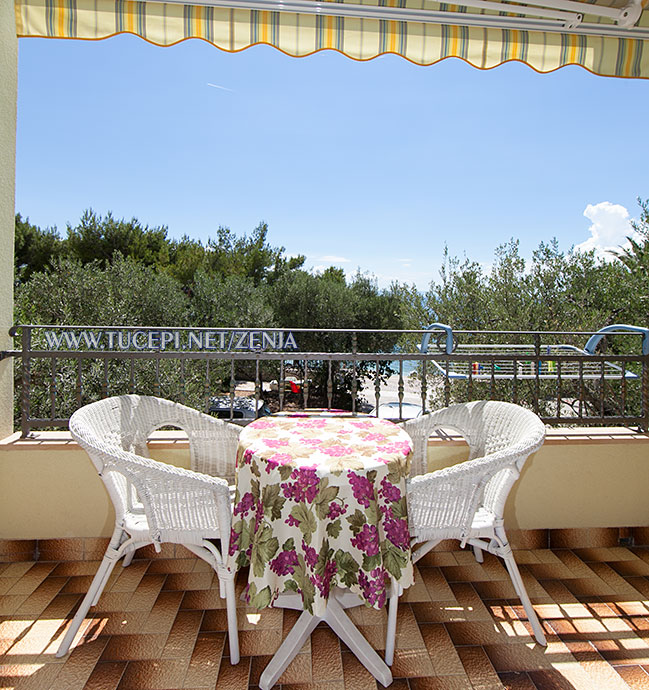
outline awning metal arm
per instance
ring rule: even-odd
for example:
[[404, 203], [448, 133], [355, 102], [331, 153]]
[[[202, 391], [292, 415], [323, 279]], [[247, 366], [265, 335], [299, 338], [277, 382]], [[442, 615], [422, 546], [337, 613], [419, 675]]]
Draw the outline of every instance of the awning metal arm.
[[[518, 4], [488, 0], [453, 0], [453, 5], [503, 12], [507, 12], [511, 15], [528, 15], [566, 22], [566, 29], [581, 23], [584, 14], [614, 20], [619, 27], [630, 27], [635, 25], [642, 12], [642, 0], [632, 0], [623, 8], [616, 8], [572, 0], [529, 0], [524, 4]], [[315, 0], [190, 0], [191, 4], [239, 9], [264, 9], [269, 11], [294, 12], [340, 16], [365, 16], [369, 18], [383, 14], [387, 20], [391, 15], [408, 10], [383, 6], [355, 5]], [[420, 13], [433, 16], [440, 14], [447, 16], [454, 13], [419, 10]], [[162, 0], [168, 3], [187, 4], [187, 0]], [[347, 12], [344, 8], [352, 11]]]
[[[407, 21], [464, 26], [560, 32], [645, 39], [649, 38], [649, 29], [634, 27], [643, 12], [642, 0], [630, 0], [624, 8], [615, 8], [573, 0], [529, 0], [524, 4], [517, 4], [495, 0], [454, 0], [452, 5], [472, 8], [500, 14], [478, 14], [357, 4], [322, 0], [161, 0], [165, 3], [188, 4], [235, 9], [375, 19], [393, 21]], [[616, 23], [583, 23], [584, 14], [611, 20]], [[160, 0], [146, 0], [152, 2]]]

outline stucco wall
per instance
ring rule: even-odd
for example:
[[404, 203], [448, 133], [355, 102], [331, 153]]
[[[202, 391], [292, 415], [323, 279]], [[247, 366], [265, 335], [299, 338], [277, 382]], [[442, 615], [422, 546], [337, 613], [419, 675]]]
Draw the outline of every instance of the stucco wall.
[[[14, 3], [10, 1], [0, 2], [0, 350], [10, 349], [12, 344], [7, 332], [13, 321], [13, 250], [15, 201], [15, 163], [18, 41], [16, 37], [14, 7]], [[0, 439], [13, 431], [13, 372], [11, 359], [0, 361]]]
[[[506, 526], [511, 529], [626, 527], [649, 525], [649, 436], [620, 430], [582, 431], [571, 434], [557, 433], [550, 435], [543, 448], [528, 461], [520, 479], [510, 495], [506, 511]], [[41, 440], [20, 440], [15, 436], [0, 443], [0, 539], [21, 539], [108, 536], [112, 529], [113, 511], [102, 484], [88, 458], [64, 433], [40, 434]], [[466, 456], [466, 446], [456, 440], [431, 443], [429, 450], [429, 469], [433, 470], [461, 460]], [[152, 444], [152, 455], [158, 459], [186, 467], [189, 460], [186, 441], [169, 436]]]
[[[551, 432], [542, 448], [526, 462], [519, 480], [511, 491], [505, 512], [505, 526], [514, 529], [546, 529], [649, 526], [649, 502], [646, 489], [649, 485], [649, 437], [645, 434], [638, 434], [625, 430], [601, 430], [589, 431]], [[463, 442], [450, 441], [433, 443], [429, 446], [429, 470], [439, 469], [461, 461], [467, 457], [467, 447]]]

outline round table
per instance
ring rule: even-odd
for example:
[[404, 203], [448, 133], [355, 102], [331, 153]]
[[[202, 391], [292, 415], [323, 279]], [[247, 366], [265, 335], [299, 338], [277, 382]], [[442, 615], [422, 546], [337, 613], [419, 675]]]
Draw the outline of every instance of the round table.
[[265, 686], [270, 687], [299, 648], [293, 649], [323, 619], [350, 645], [364, 664], [382, 682], [391, 678], [389, 670], [351, 623], [342, 609], [360, 603], [377, 608], [384, 606], [392, 588], [407, 588], [414, 582], [407, 520], [406, 485], [413, 442], [402, 428], [384, 419], [338, 415], [304, 417], [266, 417], [252, 422], [241, 431], [237, 456], [236, 489], [230, 552], [238, 567], [250, 565], [246, 598], [253, 607], [288, 606], [305, 610], [290, 644], [288, 636], [268, 668], [276, 664], [272, 673], [264, 673]]

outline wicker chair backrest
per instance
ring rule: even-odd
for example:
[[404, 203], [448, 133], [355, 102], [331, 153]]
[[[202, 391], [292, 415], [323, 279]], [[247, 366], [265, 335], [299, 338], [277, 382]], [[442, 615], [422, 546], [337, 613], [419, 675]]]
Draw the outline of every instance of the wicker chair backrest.
[[150, 396], [125, 395], [107, 398], [85, 406], [76, 411], [70, 418], [70, 430], [73, 436], [87, 452], [106, 486], [119, 517], [133, 510], [138, 498], [130, 482], [120, 472], [113, 469], [104, 470], [106, 466], [113, 467], [116, 460], [126, 461], [124, 451], [145, 458], [149, 457], [147, 442], [152, 432], [163, 427], [170, 426], [179, 428], [187, 434], [190, 443], [191, 469], [212, 476], [220, 476], [230, 482], [234, 482], [234, 469], [239, 427], [205, 415], [195, 410], [173, 402]]
[[115, 508], [117, 521], [120, 521], [131, 508], [137, 499], [133, 489], [124, 474], [114, 469], [114, 462], [124, 454], [119, 451], [133, 452], [132, 444], [127, 440], [130, 423], [125, 423], [126, 434], [122, 428], [122, 423], [129, 417], [130, 406], [119, 398], [108, 398], [85, 406], [76, 411], [70, 418], [69, 426], [72, 436], [86, 451], [106, 487]]
[[427, 470], [427, 445], [430, 435], [441, 429], [456, 431], [465, 438], [469, 446], [469, 460], [490, 456], [502, 458], [504, 453], [510, 461], [507, 467], [496, 470], [494, 475], [485, 486], [480, 505], [501, 518], [508, 493], [517, 479], [527, 457], [542, 445], [545, 435], [545, 427], [539, 418], [531, 411], [511, 403], [500, 401], [475, 401], [469, 403], [457, 404], [405, 422], [402, 426], [413, 436], [414, 450], [411, 475], [425, 474]]
[[234, 483], [235, 461], [240, 427], [212, 417], [178, 403], [151, 396], [125, 395], [106, 399], [92, 405], [101, 405], [102, 429], [102, 438], [125, 450], [146, 458], [150, 457], [147, 442], [153, 432], [164, 427], [175, 427], [185, 432], [189, 438], [191, 470], [214, 476], [220, 476], [230, 483]]

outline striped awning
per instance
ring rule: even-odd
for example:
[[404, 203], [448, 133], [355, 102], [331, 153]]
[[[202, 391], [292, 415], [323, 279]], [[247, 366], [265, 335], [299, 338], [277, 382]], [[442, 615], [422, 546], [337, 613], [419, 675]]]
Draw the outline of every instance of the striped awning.
[[[396, 54], [419, 65], [430, 65], [449, 57], [457, 57], [480, 69], [489, 69], [509, 61], [520, 61], [540, 72], [550, 72], [567, 65], [579, 65], [597, 75], [622, 77], [649, 78], [649, 10], [644, 10], [633, 28], [623, 29], [608, 18], [588, 15], [589, 8], [604, 6], [584, 1], [583, 25], [571, 30], [544, 29], [543, 21], [520, 21], [527, 6], [508, 4], [516, 13], [482, 9], [477, 12], [464, 7], [423, 0], [339, 0], [332, 2], [311, 0], [296, 2], [297, 9], [288, 10], [290, 1], [279, 4], [259, 2], [258, 6], [272, 9], [253, 9], [237, 7], [237, 2], [199, 0], [201, 4], [123, 0], [15, 0], [18, 36], [99, 40], [121, 33], [132, 33], [157, 45], [168, 46], [190, 38], [203, 39], [225, 51], [236, 52], [258, 44], [271, 45], [290, 56], [301, 57], [326, 49], [338, 51], [355, 60], [368, 60], [387, 53]], [[481, 15], [485, 21], [469, 19]]]

